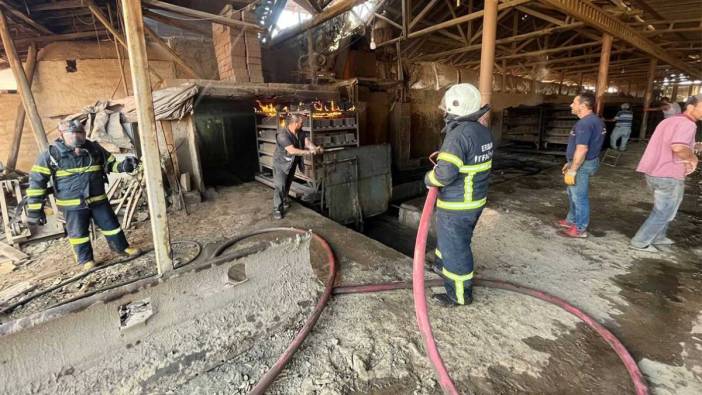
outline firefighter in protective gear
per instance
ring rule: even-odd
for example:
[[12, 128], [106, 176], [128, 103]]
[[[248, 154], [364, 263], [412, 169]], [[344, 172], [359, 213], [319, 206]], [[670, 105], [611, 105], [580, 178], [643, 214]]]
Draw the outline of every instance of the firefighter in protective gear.
[[60, 122], [59, 129], [62, 137], [54, 141], [47, 150], [40, 154], [30, 173], [27, 194], [27, 217], [30, 224], [43, 225], [46, 221], [43, 206], [48, 192], [47, 186], [50, 180], [57, 205], [64, 215], [66, 232], [77, 262], [86, 270], [96, 267], [89, 235], [89, 227], [91, 218], [105, 236], [111, 249], [126, 256], [135, 256], [141, 253], [139, 249], [130, 247], [117, 219], [107, 199], [105, 188], [108, 172], [134, 172], [140, 161], [135, 157], [129, 157], [120, 161], [98, 144], [87, 140], [83, 125], [77, 120]]
[[434, 268], [444, 279], [446, 293], [433, 296], [446, 306], [464, 305], [472, 303], [473, 256], [471, 248], [471, 240], [474, 229], [486, 203], [489, 175], [492, 164], [493, 150], [493, 140], [490, 130], [478, 121], [491, 110], [488, 105], [480, 107], [480, 92], [471, 84], [458, 84], [450, 87], [445, 94], [440, 107], [445, 113], [445, 137], [439, 153], [436, 166], [425, 175], [425, 184], [429, 187], [439, 187], [439, 192], [436, 207], [437, 250], [435, 251], [437, 259]]

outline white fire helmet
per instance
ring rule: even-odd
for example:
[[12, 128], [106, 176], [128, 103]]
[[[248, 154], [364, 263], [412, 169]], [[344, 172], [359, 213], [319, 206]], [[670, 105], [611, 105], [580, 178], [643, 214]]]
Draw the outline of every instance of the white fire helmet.
[[447, 113], [458, 116], [465, 116], [474, 113], [480, 109], [480, 105], [481, 99], [479, 90], [471, 84], [466, 83], [462, 83], [451, 86], [445, 93], [439, 108]]

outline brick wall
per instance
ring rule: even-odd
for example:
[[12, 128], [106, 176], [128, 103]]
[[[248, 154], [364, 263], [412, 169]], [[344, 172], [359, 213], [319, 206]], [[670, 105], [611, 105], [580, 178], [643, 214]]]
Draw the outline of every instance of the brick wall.
[[[92, 43], [57, 42], [51, 44], [40, 51], [32, 88], [37, 106], [50, 142], [58, 137], [55, 130], [59, 118], [78, 111], [82, 108], [99, 100], [125, 97], [120, 82], [119, 64], [114, 53], [114, 46]], [[0, 94], [0, 161], [6, 164], [13, 135], [17, 109], [20, 99], [18, 94]], [[29, 171], [38, 153], [30, 122], [26, 119], [17, 164], [18, 170]], [[149, 50], [150, 65], [164, 78], [175, 78], [175, 65], [161, 53]], [[77, 67], [76, 72], [66, 72], [66, 59], [75, 59]], [[125, 61], [124, 67], [128, 88], [132, 94], [129, 63]]]
[[[213, 23], [212, 25], [214, 45], [220, 79], [238, 82], [255, 82], [260, 83], [264, 82], [263, 77], [260, 43], [255, 32], [244, 32], [240, 29]], [[254, 12], [226, 10], [223, 14], [229, 17], [251, 23], [257, 23]]]

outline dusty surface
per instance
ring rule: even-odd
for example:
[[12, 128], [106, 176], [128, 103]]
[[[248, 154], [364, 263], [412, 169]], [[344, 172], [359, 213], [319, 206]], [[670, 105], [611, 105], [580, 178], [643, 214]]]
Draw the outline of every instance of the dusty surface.
[[[251, 349], [264, 344], [260, 338], [280, 338], [279, 344], [288, 343], [287, 333], [295, 329], [311, 309], [311, 302], [320, 294], [321, 286], [310, 265], [309, 237], [299, 237], [277, 243], [254, 255], [170, 277], [159, 284], [143, 289], [138, 293], [112, 297], [91, 307], [0, 338], [0, 346], [3, 350], [0, 366], [0, 379], [4, 390], [13, 393], [160, 393], [165, 388], [175, 387], [225, 361], [247, 353]], [[154, 313], [144, 322], [136, 322], [127, 329], [120, 329], [119, 305], [148, 300]], [[270, 354], [269, 358], [257, 358], [250, 371], [239, 368], [255, 379], [274, 362], [276, 355]], [[233, 283], [227, 274], [233, 267], [245, 272], [245, 279], [239, 275]], [[276, 298], [263, 293], [262, 289], [274, 289]], [[43, 358], [47, 350], [51, 350], [57, 357]]]
[[[671, 226], [670, 236], [680, 243], [657, 257], [627, 249], [628, 239], [648, 214], [651, 205], [649, 195], [632, 169], [639, 154], [631, 151], [618, 169], [603, 168], [593, 180], [592, 237], [586, 240], [563, 240], [550, 223], [565, 215], [566, 195], [560, 183], [559, 162], [540, 157], [546, 170], [530, 177], [506, 170], [505, 182], [495, 184], [474, 239], [478, 276], [506, 279], [547, 291], [567, 299], [598, 319], [622, 339], [640, 365], [656, 394], [694, 394], [702, 392], [702, 334], [700, 259], [700, 226], [699, 190], [689, 189], [678, 220]], [[478, 288], [475, 305], [447, 311], [429, 303], [440, 350], [462, 393], [632, 393], [624, 368], [603, 341], [568, 314], [542, 302], [502, 291]], [[334, 297], [313, 332], [270, 392], [274, 393], [441, 393], [415, 327], [411, 295], [407, 290], [381, 294]], [[280, 224], [312, 229], [328, 239], [340, 260], [337, 284], [348, 284], [410, 279], [411, 260], [405, 255], [332, 222], [296, 204], [284, 221], [274, 222], [270, 217], [270, 190], [257, 184], [221, 189], [215, 200], [198, 205], [191, 217], [178, 213], [171, 216], [172, 238], [212, 242], [251, 229]], [[293, 332], [284, 329], [190, 381], [157, 388], [178, 393], [245, 393], [271, 356], [283, 350]], [[68, 247], [57, 241], [44, 250], [45, 258], [39, 258], [22, 270], [41, 265], [71, 272]], [[379, 232], [392, 238], [398, 251], [411, 248], [412, 231], [391, 225], [397, 232]], [[142, 224], [128, 236], [143, 248], [148, 245], [148, 226]], [[325, 275], [320, 250], [312, 245], [312, 262], [320, 279]]]

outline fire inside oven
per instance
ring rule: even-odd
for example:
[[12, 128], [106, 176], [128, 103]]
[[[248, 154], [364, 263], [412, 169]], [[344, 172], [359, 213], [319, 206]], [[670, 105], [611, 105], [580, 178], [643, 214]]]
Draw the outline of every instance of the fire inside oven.
[[326, 102], [320, 101], [292, 103], [264, 103], [258, 100], [254, 110], [259, 117], [258, 124], [270, 127], [276, 126], [279, 130], [286, 126], [285, 121], [289, 114], [297, 114], [304, 115], [306, 119], [302, 129], [310, 134], [310, 137], [315, 145], [320, 145], [326, 149], [353, 146], [358, 146], [357, 116], [354, 105], [339, 105], [334, 100]]

